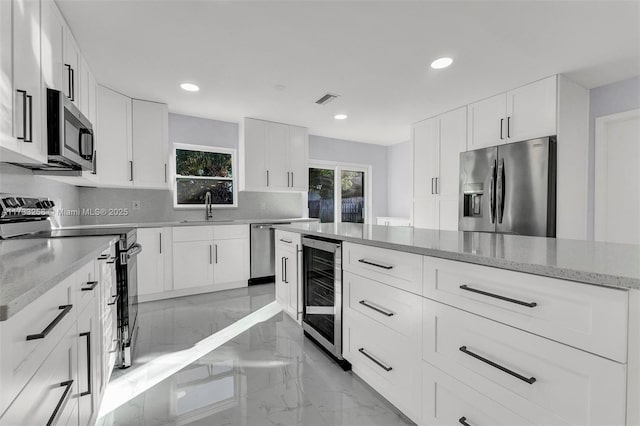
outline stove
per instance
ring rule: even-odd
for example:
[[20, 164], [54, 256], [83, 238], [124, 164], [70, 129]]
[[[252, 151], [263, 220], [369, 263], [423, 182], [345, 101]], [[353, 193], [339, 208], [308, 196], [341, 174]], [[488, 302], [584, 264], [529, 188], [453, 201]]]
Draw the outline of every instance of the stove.
[[97, 236], [118, 236], [119, 240], [116, 248], [117, 298], [118, 347], [117, 364], [121, 369], [131, 366], [138, 328], [137, 319], [138, 304], [137, 285], [137, 254], [141, 252], [142, 246], [137, 243], [136, 227], [123, 227], [103, 226], [54, 228], [51, 221], [51, 215], [56, 204], [48, 198], [36, 197], [30, 197], [0, 193], [0, 239], [30, 239], [75, 238]]

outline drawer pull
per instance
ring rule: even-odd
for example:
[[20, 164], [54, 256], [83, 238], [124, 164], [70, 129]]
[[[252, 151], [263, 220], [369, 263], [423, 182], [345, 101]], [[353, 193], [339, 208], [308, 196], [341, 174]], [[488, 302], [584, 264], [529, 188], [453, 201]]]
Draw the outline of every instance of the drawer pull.
[[283, 243], [291, 244], [292, 242], [291, 240], [279, 239], [280, 242], [285, 242]]
[[112, 257], [109, 261], [108, 259], [106, 263], [108, 264], [112, 264], [115, 263], [115, 262], [117, 258], [118, 257]]
[[85, 283], [89, 286], [87, 287], [83, 287], [82, 286], [81, 291], [91, 291], [95, 289], [99, 282], [97, 281], [89, 281]]
[[528, 378], [517, 373], [490, 360], [487, 359], [468, 350], [466, 346], [462, 346], [458, 349], [462, 352], [487, 364], [519, 379], [529, 384], [536, 382], [536, 377], [530, 377]]
[[84, 396], [92, 394], [92, 378], [91, 361], [92, 357], [91, 346], [91, 331], [87, 332], [83, 332], [78, 335], [81, 337], [86, 337], [86, 342], [87, 364], [87, 391], [80, 392], [80, 396]]
[[105, 254], [101, 255], [96, 259], [99, 260], [106, 260], [109, 256]]
[[362, 300], [358, 303], [373, 310], [387, 316], [388, 317], [395, 315], [395, 313], [390, 311], [385, 310], [376, 306], [372, 305], [368, 302], [366, 300]]
[[491, 297], [510, 302], [516, 304], [532, 308], [537, 306], [537, 302], [526, 302], [491, 293], [476, 289], [470, 287], [466, 285], [460, 285], [459, 288], [463, 290]]
[[462, 416], [464, 417], [462, 417], [457, 421], [461, 424], [465, 426], [472, 426], [465, 420], [467, 420], [466, 417]]
[[58, 307], [61, 311], [56, 317], [42, 332], [37, 334], [27, 335], [26, 340], [33, 340], [45, 338], [53, 329], [63, 318], [65, 316], [71, 311], [73, 305], [63, 305]]
[[119, 299], [119, 295], [113, 295], [111, 301], [106, 304], [109, 306], [114, 305], [117, 301]]
[[392, 370], [392, 367], [388, 366], [387, 366], [379, 361], [374, 357], [366, 352], [364, 348], [359, 348], [358, 351], [368, 358], [387, 372]]
[[392, 269], [393, 267], [393, 265], [386, 264], [374, 262], [363, 258], [364, 259], [359, 259], [358, 262], [374, 266], [388, 270]]
[[66, 399], [70, 391], [73, 384], [73, 380], [69, 380], [59, 384], [60, 387], [66, 387], [65, 391], [59, 400], [51, 416], [47, 422], [47, 426], [54, 424], [59, 412], [62, 405]]

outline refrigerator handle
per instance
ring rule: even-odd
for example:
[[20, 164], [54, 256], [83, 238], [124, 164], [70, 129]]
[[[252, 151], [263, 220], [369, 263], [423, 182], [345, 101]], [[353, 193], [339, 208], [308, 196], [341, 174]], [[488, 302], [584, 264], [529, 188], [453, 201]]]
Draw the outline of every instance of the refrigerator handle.
[[495, 223], [496, 208], [495, 191], [496, 167], [496, 160], [493, 160], [493, 164], [491, 166], [491, 175], [489, 192], [490, 196], [490, 220], [492, 224]]
[[497, 183], [496, 187], [497, 195], [497, 212], [498, 224], [502, 223], [504, 211], [505, 185], [504, 159], [500, 158], [499, 163], [497, 177]]

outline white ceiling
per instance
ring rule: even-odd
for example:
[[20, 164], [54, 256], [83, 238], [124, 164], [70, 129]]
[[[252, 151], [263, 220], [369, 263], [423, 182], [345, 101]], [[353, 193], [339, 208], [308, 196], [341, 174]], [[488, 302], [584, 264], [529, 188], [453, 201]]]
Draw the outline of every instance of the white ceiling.
[[[57, 0], [62, 11], [99, 82], [133, 97], [167, 102], [172, 112], [238, 122], [246, 116], [307, 126], [311, 134], [387, 145], [409, 139], [409, 124], [445, 111], [556, 73], [565, 73], [588, 89], [640, 74], [640, 2], [595, 1], [463, 2], [457, 1], [437, 2], [287, 1], [275, 2], [158, 0], [154, 1]], [[439, 56], [451, 56], [455, 61], [449, 69], [433, 70], [428, 65]], [[328, 91], [342, 96], [326, 106], [317, 106], [314, 101]], [[182, 91], [178, 85], [185, 80], [200, 84], [201, 91], [195, 94]], [[337, 112], [348, 114], [348, 120], [339, 121], [332, 119]]]

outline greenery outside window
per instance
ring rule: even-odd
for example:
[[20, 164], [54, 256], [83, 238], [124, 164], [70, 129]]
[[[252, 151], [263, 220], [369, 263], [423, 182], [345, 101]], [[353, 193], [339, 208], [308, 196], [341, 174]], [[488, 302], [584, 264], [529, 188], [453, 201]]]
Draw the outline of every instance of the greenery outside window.
[[236, 151], [231, 149], [185, 144], [174, 144], [175, 185], [174, 190], [174, 207], [181, 208], [198, 208], [205, 205], [206, 192], [210, 191], [212, 195], [212, 206], [217, 207], [237, 207], [237, 193], [236, 176], [237, 172], [236, 159]]

